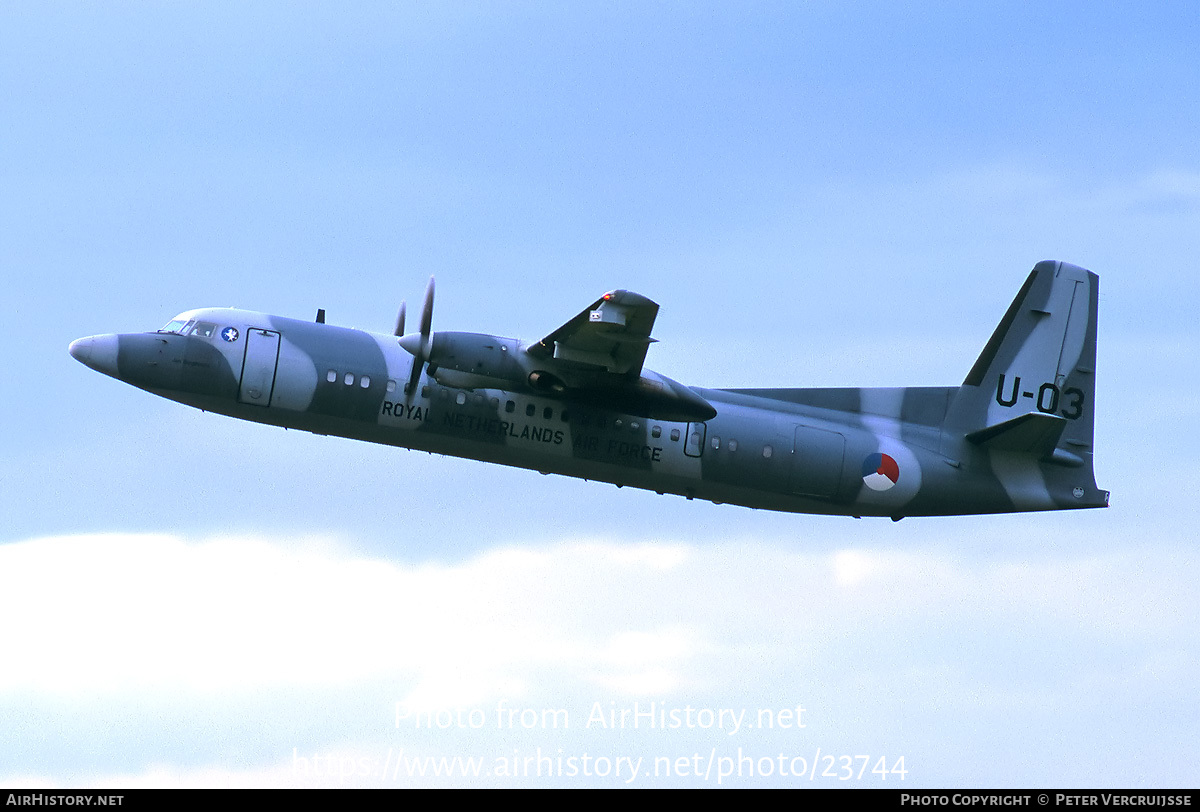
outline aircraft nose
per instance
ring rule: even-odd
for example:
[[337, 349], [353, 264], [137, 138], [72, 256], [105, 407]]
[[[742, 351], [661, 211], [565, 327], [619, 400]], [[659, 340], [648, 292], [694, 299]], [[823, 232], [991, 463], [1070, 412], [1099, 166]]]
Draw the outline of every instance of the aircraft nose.
[[107, 334], [77, 339], [69, 345], [69, 352], [74, 358], [90, 368], [113, 377], [117, 377], [117, 364], [119, 337], [115, 334]]

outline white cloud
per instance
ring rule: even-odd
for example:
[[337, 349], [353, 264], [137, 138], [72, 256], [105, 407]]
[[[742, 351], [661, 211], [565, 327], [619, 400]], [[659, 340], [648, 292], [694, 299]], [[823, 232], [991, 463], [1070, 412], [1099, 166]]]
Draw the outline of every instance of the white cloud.
[[[963, 769], [963, 724], [1002, 727], [1037, 706], [1054, 736], [1118, 701], [1152, 708], [1186, 694], [1195, 680], [1197, 600], [1190, 587], [1194, 563], [1168, 547], [1155, 551], [973, 561], [933, 549], [878, 550], [821, 544], [787, 547], [754, 542], [624, 544], [602, 540], [487, 552], [457, 563], [406, 564], [363, 557], [332, 541], [220, 538], [195, 543], [176, 537], [110, 535], [46, 538], [0, 547], [0, 611], [13, 621], [0, 628], [0, 649], [14, 654], [0, 674], [0, 696], [25, 698], [9, 735], [30, 735], [56, 707], [85, 717], [94, 704], [114, 708], [151, 754], [157, 740], [190, 735], [139, 706], [145, 692], [180, 707], [199, 701], [217, 715], [204, 724], [234, 729], [247, 708], [262, 716], [267, 760], [239, 761], [240, 746], [146, 759], [144, 772], [87, 764], [88, 785], [246, 785], [314, 782], [314, 775], [295, 771], [293, 754], [351, 753], [354, 764], [392, 748], [436, 754], [449, 739], [425, 738], [409, 728], [379, 731], [376, 709], [367, 725], [328, 696], [389, 695], [410, 714], [460, 708], [571, 708], [570, 739], [503, 735], [491, 726], [454, 745], [458, 752], [509, 753], [548, 742], [562, 748], [682, 749], [712, 746], [701, 729], [666, 738], [615, 738], [579, 727], [593, 701], [620, 708], [635, 702], [753, 709], [813, 704], [810, 745], [860, 747], [894, 740], [923, 761], [926, 781]], [[718, 736], [713, 743], [777, 749], [778, 739], [743, 731], [736, 741]], [[329, 707], [315, 728], [297, 727], [289, 715], [317, 707]], [[1121, 736], [1160, 735], [1117, 722]], [[1100, 752], [1097, 763], [1120, 764], [1119, 753]], [[26, 776], [48, 772], [33, 762], [17, 768]], [[81, 780], [51, 773], [46, 783]], [[900, 736], [911, 716], [922, 723]], [[1031, 735], [1025, 728], [997, 735]]]
[[299, 684], [342, 684], [398, 673], [413, 673], [422, 682], [411, 701], [433, 705], [475, 697], [487, 686], [520, 684], [520, 672], [554, 663], [579, 664], [617, 682], [648, 669], [673, 669], [687, 653], [686, 632], [658, 627], [590, 631], [578, 626], [600, 583], [608, 581], [610, 594], [619, 594], [628, 582], [676, 568], [686, 555], [682, 547], [583, 544], [549, 551], [502, 549], [457, 566], [432, 564], [409, 566], [360, 557], [313, 539], [290, 544], [247, 538], [221, 538], [193, 544], [171, 536], [113, 535], [44, 538], [0, 548], [0, 612], [22, 620], [0, 630], [0, 644], [11, 651], [34, 652], [0, 673], [0, 689], [73, 694], [171, 686], [204, 693]]

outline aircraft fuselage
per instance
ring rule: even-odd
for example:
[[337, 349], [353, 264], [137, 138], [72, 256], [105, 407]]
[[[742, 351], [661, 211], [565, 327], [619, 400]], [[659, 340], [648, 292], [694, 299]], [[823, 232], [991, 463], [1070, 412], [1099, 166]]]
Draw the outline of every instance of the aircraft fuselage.
[[[1058, 459], [1024, 436], [1036, 427], [999, 428], [1007, 443], [968, 438], [984, 425], [962, 425], [962, 387], [754, 390], [690, 389], [679, 397], [710, 403], [716, 414], [705, 420], [667, 420], [619, 411], [605, 402], [519, 387], [446, 385], [424, 369], [410, 393], [404, 392], [416, 361], [395, 336], [232, 309], [197, 309], [179, 315], [177, 331], [97, 336], [72, 343], [71, 355], [95, 369], [166, 398], [202, 409], [254, 422], [502, 464], [716, 502], [791, 512], [892, 517], [1002, 512], [1105, 506], [1109, 495], [1095, 486], [1091, 463], [1091, 402], [1087, 402], [1088, 444], [1055, 449]], [[1066, 380], [1030, 365], [1023, 383], [996, 378], [995, 392], [969, 393], [975, 401], [986, 401], [987, 426], [1037, 411], [1061, 433], [1084, 413]], [[511, 353], [526, 353], [528, 344], [489, 336]]]

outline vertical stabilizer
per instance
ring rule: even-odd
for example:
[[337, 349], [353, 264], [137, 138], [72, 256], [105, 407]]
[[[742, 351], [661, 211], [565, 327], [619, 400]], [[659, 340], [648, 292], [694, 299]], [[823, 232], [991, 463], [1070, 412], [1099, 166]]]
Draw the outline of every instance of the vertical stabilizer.
[[1016, 503], [1051, 502], [1043, 507], [1103, 506], [1109, 494], [1096, 488], [1093, 473], [1094, 408], [1098, 298], [1098, 276], [1080, 267], [1057, 261], [1042, 261], [1035, 266], [951, 402], [945, 425], [946, 450], [957, 457], [977, 449], [986, 452], [994, 471]]

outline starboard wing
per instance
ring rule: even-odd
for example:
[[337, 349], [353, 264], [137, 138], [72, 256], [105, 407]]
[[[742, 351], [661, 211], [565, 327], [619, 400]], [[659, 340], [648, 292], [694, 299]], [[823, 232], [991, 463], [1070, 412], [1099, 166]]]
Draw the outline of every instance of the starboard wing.
[[556, 360], [564, 366], [608, 372], [612, 374], [637, 378], [641, 373], [648, 346], [656, 340], [650, 337], [659, 306], [651, 300], [632, 291], [618, 290], [607, 293], [562, 326], [528, 349], [536, 357]]

